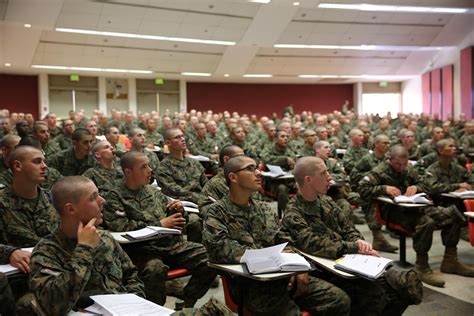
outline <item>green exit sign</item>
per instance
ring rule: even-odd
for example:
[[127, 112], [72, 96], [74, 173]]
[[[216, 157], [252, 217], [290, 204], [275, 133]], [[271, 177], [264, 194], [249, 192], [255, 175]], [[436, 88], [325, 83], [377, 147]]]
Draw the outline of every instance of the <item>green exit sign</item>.
[[158, 85], [163, 85], [164, 84], [164, 80], [162, 79], [155, 79], [155, 84]]
[[387, 87], [388, 86], [388, 82], [384, 81], [380, 81], [382, 82], [379, 82], [379, 86], [382, 87]]
[[71, 76], [70, 74], [70, 81], [80, 81], [80, 76], [76, 74], [72, 74]]

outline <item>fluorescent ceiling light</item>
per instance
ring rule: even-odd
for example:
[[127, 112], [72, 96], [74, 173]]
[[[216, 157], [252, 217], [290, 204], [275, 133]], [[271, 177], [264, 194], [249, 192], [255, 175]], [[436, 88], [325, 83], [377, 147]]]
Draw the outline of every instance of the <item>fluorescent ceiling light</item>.
[[270, 78], [274, 76], [270, 74], [269, 74], [244, 74], [243, 77], [252, 78]]
[[124, 73], [149, 74], [153, 74], [153, 71], [145, 70], [138, 70], [120, 69], [104, 68], [82, 67], [75, 67], [63, 66], [41, 65], [33, 65], [30, 67], [35, 68], [42, 69], [63, 70], [85, 71], [105, 72]]
[[98, 31], [81, 29], [61, 28], [56, 28], [56, 31], [60, 32], [75, 33], [79, 34], [96, 35], [118, 37], [144, 39], [152, 40], [169, 41], [181, 42], [194, 43], [231, 46], [236, 44], [235, 42], [227, 41], [212, 40], [208, 40], [189, 38], [172, 37], [164, 36], [146, 35], [130, 33], [113, 32], [105, 31]]
[[299, 78], [314, 79], [333, 79], [331, 78], [338, 79], [375, 79], [398, 80], [402, 80], [413, 77], [415, 76], [411, 75], [368, 75], [364, 74], [360, 75], [335, 75], [331, 74], [327, 75], [313, 74], [307, 74], [303, 75], [298, 75]]
[[27, 28], [31, 28], [31, 24], [24, 24], [24, 27]]
[[248, 0], [248, 2], [257, 3], [267, 4], [271, 2], [271, 0]]
[[441, 47], [437, 46], [401, 46], [379, 45], [317, 45], [295, 44], [275, 44], [274, 47], [277, 48], [285, 48], [308, 49], [326, 49], [357, 50], [363, 50], [386, 51], [436, 51], [449, 48], [453, 48], [448, 46]]
[[8, 62], [3, 65], [6, 67], [11, 67], [11, 63], [8, 63]]
[[180, 74], [190, 76], [202, 76], [207, 77], [212, 75], [210, 73], [206, 73], [190, 72], [183, 72]]
[[430, 13], [464, 13], [468, 12], [468, 9], [464, 8], [435, 7], [411, 6], [384, 5], [366, 4], [364, 3], [354, 4], [326, 3], [321, 3], [317, 6], [320, 8], [339, 9], [369, 11], [401, 12], [407, 12]]

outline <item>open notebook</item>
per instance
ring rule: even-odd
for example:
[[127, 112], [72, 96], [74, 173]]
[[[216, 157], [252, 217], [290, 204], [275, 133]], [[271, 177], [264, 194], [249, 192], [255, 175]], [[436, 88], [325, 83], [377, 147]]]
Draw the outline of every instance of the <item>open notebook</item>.
[[144, 228], [139, 230], [124, 232], [125, 238], [140, 239], [145, 239], [154, 236], [162, 234], [181, 234], [181, 231], [177, 229], [168, 228], [155, 226], [148, 226]]
[[287, 243], [283, 243], [275, 246], [259, 249], [250, 249], [246, 250], [240, 261], [241, 263], [245, 263], [249, 272], [252, 274], [279, 272], [290, 272], [309, 271], [311, 267], [307, 260], [299, 254], [293, 253], [282, 253], [283, 249], [286, 247]]
[[363, 277], [369, 279], [376, 279], [383, 274], [386, 268], [392, 263], [391, 259], [386, 258], [360, 254], [348, 254], [336, 261], [337, 263], [333, 266], [337, 269]]
[[88, 312], [94, 313], [106, 316], [144, 316], [151, 315], [163, 316], [171, 315], [174, 311], [156, 304], [134, 294], [109, 294], [107, 295], [99, 295], [91, 296], [91, 298], [95, 303], [84, 310]]
[[433, 202], [432, 201], [428, 199], [426, 193], [419, 193], [412, 196], [407, 196], [401, 195], [394, 198], [394, 202], [399, 203], [413, 203], [426, 204], [430, 204]]

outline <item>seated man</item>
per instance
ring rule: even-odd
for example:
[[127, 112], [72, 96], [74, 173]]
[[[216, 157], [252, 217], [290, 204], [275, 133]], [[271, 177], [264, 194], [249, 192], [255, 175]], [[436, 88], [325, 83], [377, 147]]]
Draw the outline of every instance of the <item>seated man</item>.
[[54, 206], [61, 216], [61, 223], [58, 229], [51, 235], [44, 239], [36, 246], [31, 259], [31, 269], [30, 286], [34, 293], [39, 306], [48, 315], [65, 315], [77, 305], [81, 305], [81, 299], [91, 295], [104, 294], [133, 293], [144, 297], [144, 285], [138, 278], [136, 269], [127, 255], [108, 232], [97, 230], [96, 226], [102, 223], [102, 211], [105, 201], [99, 194], [93, 182], [87, 178], [79, 176], [61, 178], [52, 188], [52, 198]]
[[[298, 188], [298, 195], [289, 204], [282, 222], [282, 231], [293, 240], [295, 247], [310, 254], [336, 259], [345, 254], [358, 253], [369, 255], [380, 256], [376, 251], [372, 249], [372, 245], [366, 242], [361, 234], [352, 223], [340, 210], [333, 200], [326, 195], [331, 178], [323, 161], [316, 157], [305, 157], [298, 160], [295, 167], [294, 173]], [[388, 285], [385, 279], [372, 282], [363, 279], [347, 280], [328, 273], [322, 272], [322, 277], [335, 284], [348, 293], [352, 301], [351, 313], [357, 315], [363, 314], [372, 315], [401, 315], [410, 302], [404, 301], [392, 287]], [[421, 292], [421, 283], [415, 272], [411, 271], [411, 277]], [[393, 271], [386, 274], [388, 282], [393, 281], [389, 276], [397, 273]]]
[[[205, 217], [203, 240], [208, 250], [211, 262], [237, 264], [244, 253], [248, 249], [256, 249], [276, 245], [279, 241], [277, 236], [278, 230], [278, 220], [276, 216], [265, 203], [254, 200], [251, 195], [259, 190], [261, 179], [254, 160], [245, 156], [238, 156], [230, 159], [224, 166], [224, 174], [230, 189], [229, 194], [211, 206]], [[350, 300], [344, 292], [331, 284], [304, 274], [300, 274], [294, 277], [275, 281], [262, 282], [246, 279], [241, 282], [233, 279], [229, 280], [231, 292], [235, 301], [243, 303], [245, 308], [253, 315], [298, 315], [301, 309], [316, 315], [349, 315]], [[239, 291], [239, 286], [244, 286], [244, 291]]]
[[123, 174], [121, 170], [120, 171], [116, 165], [115, 167], [115, 156], [113, 152], [113, 148], [111, 144], [107, 141], [99, 141], [93, 146], [92, 150], [92, 154], [96, 161], [97, 161], [97, 165], [93, 168], [88, 169], [83, 175], [88, 178], [92, 180], [99, 190], [101, 192], [107, 188], [105, 187], [111, 186], [115, 181], [123, 178]]
[[155, 178], [157, 181], [158, 173], [159, 160], [155, 153], [151, 151], [145, 150], [146, 145], [145, 144], [145, 131], [136, 127], [134, 127], [129, 130], [128, 136], [130, 140], [131, 144], [130, 151], [135, 151], [143, 153], [148, 157], [150, 166], [152, 170], [152, 178], [150, 179], [151, 183]]
[[58, 144], [62, 151], [63, 150], [69, 149], [73, 147], [72, 139], [72, 135], [75, 129], [74, 123], [71, 119], [67, 119], [62, 122], [61, 133], [53, 139]]
[[367, 149], [363, 147], [364, 135], [360, 129], [354, 128], [349, 133], [349, 137], [351, 141], [351, 145], [347, 149], [346, 153], [344, 155], [343, 160], [343, 164], [346, 172], [350, 174], [353, 168], [362, 157], [369, 153]]
[[48, 165], [49, 165], [59, 171], [63, 176], [80, 175], [84, 173], [87, 170], [95, 165], [94, 159], [89, 155], [92, 145], [91, 146], [93, 137], [87, 129], [79, 128], [72, 133], [72, 141], [73, 145], [71, 149], [67, 149], [56, 154], [48, 158]]
[[164, 194], [171, 197], [178, 199], [191, 201], [198, 204], [204, 197], [201, 193], [203, 187], [208, 180], [204, 173], [204, 169], [198, 161], [184, 156], [184, 152], [187, 148], [184, 134], [178, 128], [173, 128], [166, 131], [165, 136], [165, 142], [170, 152], [168, 156], [163, 159], [158, 169], [158, 182]]
[[[444, 287], [444, 279], [432, 271], [428, 262], [428, 253], [432, 244], [433, 232], [435, 228], [441, 228], [441, 235], [443, 244], [446, 248], [444, 257], [441, 266], [441, 271], [446, 273], [457, 274], [474, 278], [474, 269], [459, 262], [456, 247], [459, 240], [461, 226], [465, 224], [465, 219], [455, 205], [447, 207], [433, 206], [407, 210], [392, 204], [381, 204], [381, 215], [386, 218], [391, 212], [396, 212], [397, 216], [390, 216], [390, 222], [409, 228], [413, 233], [413, 247], [416, 253], [416, 262], [415, 269], [424, 283], [439, 287]], [[389, 155], [389, 161], [380, 164], [365, 176], [359, 183], [361, 195], [373, 199], [384, 194], [393, 197], [404, 195], [411, 196], [419, 192], [426, 192], [430, 191], [422, 182], [414, 168], [408, 165], [408, 151], [402, 146], [398, 145], [391, 148]]]
[[[295, 163], [296, 155], [289, 147], [289, 135], [284, 130], [276, 132], [275, 142], [273, 146], [269, 146], [261, 153], [262, 161], [267, 165], [275, 165], [279, 166], [284, 170], [288, 171], [292, 169]], [[264, 185], [267, 191], [270, 191], [277, 198], [278, 204], [278, 213], [280, 217], [288, 202], [289, 196], [288, 198], [289, 193], [294, 193], [294, 183], [293, 179], [283, 179], [265, 178]]]
[[[107, 201], [104, 214], [105, 226], [112, 231], [128, 231], [140, 229], [150, 225], [181, 229], [187, 221], [182, 216], [183, 209], [180, 201], [175, 201], [168, 204], [166, 197], [154, 187], [148, 184], [151, 176], [151, 170], [148, 157], [143, 153], [131, 151], [122, 156], [121, 164], [125, 178], [116, 182], [112, 189], [105, 194]], [[208, 290], [216, 275], [207, 265], [208, 258], [205, 248], [200, 244], [183, 240], [181, 236], [173, 235], [167, 235], [154, 240], [124, 247], [127, 252], [139, 269], [141, 277], [145, 284], [145, 290], [149, 299], [159, 304], [163, 304], [166, 298], [164, 287], [168, 266], [175, 268], [185, 268], [191, 271], [192, 277], [184, 288], [184, 296], [185, 307], [192, 307]]]

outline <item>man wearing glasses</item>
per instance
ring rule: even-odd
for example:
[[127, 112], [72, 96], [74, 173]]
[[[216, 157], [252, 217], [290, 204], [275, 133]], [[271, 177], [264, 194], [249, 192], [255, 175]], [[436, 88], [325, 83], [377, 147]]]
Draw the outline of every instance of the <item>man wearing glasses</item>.
[[[279, 226], [277, 216], [265, 203], [255, 200], [251, 195], [259, 190], [261, 183], [260, 171], [256, 167], [255, 160], [245, 156], [237, 156], [228, 160], [224, 167], [224, 175], [230, 190], [228, 195], [212, 205], [206, 214], [203, 232], [203, 241], [207, 249], [212, 262], [224, 264], [235, 264], [239, 262], [246, 249], [255, 249], [272, 246], [281, 241], [278, 235]], [[300, 313], [300, 309], [305, 310], [315, 315], [349, 315], [350, 299], [342, 290], [325, 281], [311, 277], [306, 274], [301, 274], [294, 277], [286, 279], [264, 282], [255, 281], [250, 279], [237, 283], [235, 279], [229, 279], [230, 290], [235, 302], [244, 303], [244, 308], [254, 315], [296, 315]], [[245, 286], [245, 291], [239, 291], [239, 286]]]

